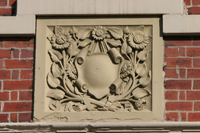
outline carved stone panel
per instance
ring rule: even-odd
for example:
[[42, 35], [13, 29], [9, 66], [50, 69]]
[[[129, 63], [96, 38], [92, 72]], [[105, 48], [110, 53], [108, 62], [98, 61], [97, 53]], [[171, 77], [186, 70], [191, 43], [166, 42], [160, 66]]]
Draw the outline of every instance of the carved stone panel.
[[49, 19], [41, 18], [37, 20], [36, 68], [35, 96], [34, 121], [56, 121], [60, 122], [77, 121], [137, 121], [162, 120], [162, 64], [162, 50], [162, 40], [159, 33], [160, 27], [159, 22], [159, 18], [153, 18], [115, 19], [117, 18], [109, 19]]

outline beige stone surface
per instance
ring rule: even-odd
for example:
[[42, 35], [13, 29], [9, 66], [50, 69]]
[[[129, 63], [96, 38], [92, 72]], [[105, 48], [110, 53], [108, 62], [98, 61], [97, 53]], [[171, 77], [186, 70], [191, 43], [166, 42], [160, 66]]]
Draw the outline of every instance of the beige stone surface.
[[182, 0], [58, 0], [33, 0], [35, 1], [29, 0], [18, 0], [18, 14], [23, 14], [44, 15], [55, 15], [64, 14], [62, 15], [73, 14], [117, 14], [115, 15], [122, 14], [182, 14]]
[[11, 16], [13, 17], [5, 16], [0, 16], [0, 25], [1, 29], [0, 34], [2, 36], [9, 36], [13, 35], [18, 36], [24, 35], [33, 36], [35, 35], [35, 25], [36, 21], [35, 20], [36, 16], [41, 15], [83, 15], [93, 15], [97, 14], [108, 15], [110, 14], [117, 15], [164, 15], [163, 20], [163, 34], [169, 35], [178, 34], [199, 34], [199, 15], [181, 15], [185, 12], [183, 6], [183, 0], [153, 0], [149, 1], [143, 0], [83, 0], [85, 1], [79, 0], [33, 0], [35, 1], [29, 0], [18, 0], [17, 7], [17, 16]]
[[0, 35], [3, 36], [19, 35], [24, 36], [34, 36], [35, 34], [35, 15], [18, 15], [17, 17], [15, 16], [1, 16], [0, 19]]
[[[50, 19], [40, 18], [37, 22], [36, 52], [36, 78], [35, 85], [34, 118], [35, 121], [55, 121], [59, 122], [96, 121], [96, 122], [101, 121], [162, 121], [163, 117], [162, 102], [158, 102], [163, 100], [163, 82], [162, 66], [163, 62], [163, 47], [162, 36], [160, 32], [159, 18], [117, 18], [109, 19], [99, 18], [93, 19], [89, 18], [85, 19]], [[152, 59], [146, 62], [152, 71], [152, 81], [150, 87], [150, 89], [153, 97], [148, 100], [149, 106], [147, 110], [140, 111], [126, 112], [98, 111], [69, 112], [57, 111], [56, 112], [58, 103], [51, 103], [49, 98], [47, 98], [48, 92], [50, 90], [49, 85], [52, 87], [54, 84], [52, 84], [52, 78], [50, 78], [48, 73], [53, 66], [51, 67], [52, 62], [48, 54], [48, 50], [51, 49], [51, 45], [47, 37], [52, 36], [53, 31], [61, 33], [62, 30], [60, 28], [52, 29], [55, 25], [60, 26], [67, 26], [66, 27], [72, 26], [76, 27], [80, 25], [84, 25], [85, 27], [93, 25], [96, 26], [100, 25], [105, 26], [108, 30], [110, 24], [112, 27], [125, 26], [133, 26], [137, 27], [141, 25], [148, 26], [152, 27], [152, 30], [149, 30], [149, 35], [152, 39]], [[97, 83], [93, 85], [89, 81], [85, 80], [86, 86], [90, 83], [91, 88], [95, 87], [105, 87], [100, 84], [97, 84], [103, 80], [102, 78], [100, 81], [94, 81]], [[93, 93], [91, 89], [90, 93], [94, 95], [97, 99], [95, 103], [103, 97], [106, 93], [99, 95], [101, 91], [98, 93], [96, 93], [95, 89]], [[54, 93], [50, 93], [50, 97], [58, 98], [58, 95], [55, 97]], [[83, 70], [78, 68], [78, 71], [83, 72], [87, 70], [83, 67]], [[116, 28], [113, 33], [110, 31], [116, 38]], [[82, 80], [87, 79], [88, 75], [86, 73], [86, 78], [84, 75]], [[52, 70], [54, 76], [58, 71]], [[91, 63], [95, 64], [95, 60], [91, 59]], [[52, 44], [53, 46], [54, 41], [50, 38]], [[57, 43], [63, 43], [57, 39]], [[49, 110], [49, 103], [52, 104]], [[59, 92], [59, 97], [63, 94]], [[98, 64], [98, 69], [102, 69], [101, 68]], [[95, 34], [99, 36], [101, 33]], [[96, 57], [100, 58], [100, 54]], [[58, 81], [53, 79], [55, 83]], [[107, 56], [103, 61], [104, 60], [106, 61]], [[150, 65], [152, 61], [153, 65]], [[100, 74], [104, 73], [104, 70]], [[139, 40], [134, 41], [140, 41], [140, 37]], [[77, 81], [79, 83], [83, 82]], [[68, 82], [66, 85], [68, 86]], [[112, 73], [109, 74], [113, 75]], [[48, 80], [51, 79], [51, 81]]]
[[179, 34], [177, 35], [186, 34], [199, 34], [200, 28], [200, 24], [199, 26], [200, 20], [200, 16], [198, 15], [181, 15], [176, 14], [172, 15], [163, 15], [163, 34]]

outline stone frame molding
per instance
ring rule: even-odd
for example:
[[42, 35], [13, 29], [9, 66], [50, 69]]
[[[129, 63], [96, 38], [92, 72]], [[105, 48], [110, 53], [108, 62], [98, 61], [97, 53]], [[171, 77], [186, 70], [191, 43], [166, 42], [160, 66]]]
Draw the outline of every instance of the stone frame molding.
[[[160, 34], [160, 17], [154, 17], [142, 18], [138, 17], [128, 18], [118, 18], [118, 17], [110, 19], [108, 18], [93, 18], [95, 17], [89, 18], [71, 18], [71, 20], [68, 16], [65, 20], [64, 18], [59, 19], [55, 19], [42, 17], [37, 19], [37, 25], [36, 48], [36, 59], [35, 72], [36, 70], [35, 79], [35, 84], [34, 117], [34, 121], [50, 121], [55, 120], [61, 122], [96, 121], [96, 122], [101, 121], [146, 121], [163, 121], [163, 102], [159, 102], [163, 100], [163, 89], [159, 89], [163, 87], [163, 73], [162, 69], [163, 65], [163, 43], [162, 34]], [[56, 24], [57, 25], [69, 26], [73, 25], [74, 26], [83, 25], [87, 26], [92, 25], [110, 25], [114, 26], [123, 25], [127, 26], [138, 25], [144, 25], [152, 26], [152, 46], [151, 48], [153, 52], [151, 54], [153, 63], [151, 64], [152, 70], [152, 87], [151, 85], [152, 93], [152, 111], [136, 112], [91, 112], [59, 112], [55, 112], [49, 111], [48, 107], [44, 105], [48, 105], [47, 101], [45, 101], [45, 97], [48, 86], [45, 80], [48, 74], [50, 67], [51, 62], [48, 56], [47, 50], [51, 47], [48, 40], [45, 36], [49, 34], [48, 26], [52, 26]]]

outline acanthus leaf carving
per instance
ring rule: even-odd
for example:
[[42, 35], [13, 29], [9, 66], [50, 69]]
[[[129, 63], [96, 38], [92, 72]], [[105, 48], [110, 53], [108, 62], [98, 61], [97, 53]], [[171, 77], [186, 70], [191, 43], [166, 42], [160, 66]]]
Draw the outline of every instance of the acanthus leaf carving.
[[55, 26], [52, 32], [52, 36], [48, 38], [53, 48], [48, 51], [52, 62], [51, 74], [50, 72], [47, 76], [47, 82], [50, 87], [56, 89], [51, 91], [46, 95], [51, 99], [49, 106], [50, 109], [54, 111], [61, 109], [60, 106], [65, 106], [64, 111], [74, 112], [87, 111], [110, 111], [119, 112], [127, 111], [131, 112], [135, 110], [141, 110], [148, 104], [144, 98], [152, 94], [145, 88], [151, 83], [151, 72], [146, 64], [150, 50], [145, 47], [149, 44], [149, 37], [145, 32], [144, 26], [138, 26], [132, 30], [128, 26], [121, 29], [117, 27], [108, 27], [100, 26], [79, 28], [73, 27], [69, 30], [60, 26]]

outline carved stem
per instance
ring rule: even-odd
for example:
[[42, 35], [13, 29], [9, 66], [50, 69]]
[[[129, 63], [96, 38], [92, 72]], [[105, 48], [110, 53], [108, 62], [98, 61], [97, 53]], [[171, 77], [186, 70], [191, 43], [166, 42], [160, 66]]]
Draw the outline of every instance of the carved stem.
[[66, 57], [65, 50], [63, 48], [62, 52], [63, 56], [63, 62], [64, 70], [66, 67], [66, 59], [65, 55]]
[[[69, 86], [70, 83], [69, 80], [66, 80], [67, 81], [67, 83], [65, 83], [66, 76], [68, 76], [65, 74], [63, 78], [63, 84], [64, 84], [64, 87], [66, 89], [66, 93], [68, 95], [76, 98], [81, 98], [78, 96], [72, 93], [71, 92], [73, 92], [73, 89], [72, 86]], [[67, 87], [66, 84], [67, 84]], [[69, 91], [69, 90], [71, 90]], [[72, 91], [70, 92], [70, 91]]]
[[132, 59], [132, 62], [134, 62], [134, 53], [133, 51], [130, 55]]
[[134, 78], [136, 79], [141, 75], [138, 75]]
[[77, 40], [75, 34], [72, 35], [76, 42]]
[[[89, 98], [88, 101], [89, 99], [90, 103], [92, 103], [100, 107], [104, 107], [105, 103], [104, 103], [100, 101], [98, 101], [94, 99]], [[61, 104], [62, 103], [70, 101], [74, 101], [81, 102], [84, 100], [80, 98], [69, 98], [68, 96], [68, 98], [61, 100]], [[110, 107], [109, 107], [109, 108], [113, 109]]]
[[89, 101], [94, 104], [101, 107], [104, 107], [105, 103], [104, 103], [100, 101], [94, 100], [96, 99], [90, 99], [89, 97]]
[[[128, 95], [129, 94], [136, 88], [141, 84], [137, 84], [137, 85], [131, 87], [131, 89], [129, 89], [129, 90], [125, 95], [126, 98]], [[129, 96], [128, 98], [130, 98]]]
[[[115, 101], [117, 101], [127, 97], [132, 91], [140, 85], [140, 84], [135, 85], [136, 81], [134, 80], [136, 79], [133, 72], [132, 71], [131, 76], [133, 80], [133, 84], [130, 84], [132, 85], [128, 87], [128, 84], [126, 87], [124, 93], [117, 98], [116, 99]], [[130, 80], [129, 79], [129, 81], [130, 81]], [[129, 88], [130, 88], [130, 89], [129, 90]]]
[[67, 95], [67, 90], [63, 87], [61, 86], [57, 86], [60, 87]]
[[61, 65], [63, 72], [65, 70], [62, 63], [60, 62], [62, 61], [59, 61], [60, 67]]
[[137, 64], [137, 66], [140, 61], [140, 59], [138, 59]]
[[118, 97], [115, 98], [115, 101], [118, 101], [124, 98], [125, 96], [125, 94], [132, 85], [133, 79], [132, 75], [131, 78], [128, 82], [124, 90], [124, 93], [123, 94], [118, 96]]
[[137, 62], [136, 61], [138, 50], [135, 50], [135, 68], [137, 68]]
[[132, 61], [130, 57], [126, 54], [124, 54], [130, 62], [131, 61]]
[[96, 47], [94, 40], [93, 40], [89, 46], [88, 51], [89, 54], [92, 54], [94, 51]]
[[130, 99], [122, 99], [118, 101], [128, 101], [126, 100], [133, 102], [138, 102], [138, 100]]
[[134, 60], [133, 56], [134, 58], [134, 53], [133, 52], [129, 54], [131, 61], [133, 68], [134, 66]]
[[107, 51], [111, 50], [110, 49], [110, 48], [106, 41], [104, 39], [103, 41], [105, 44]]

